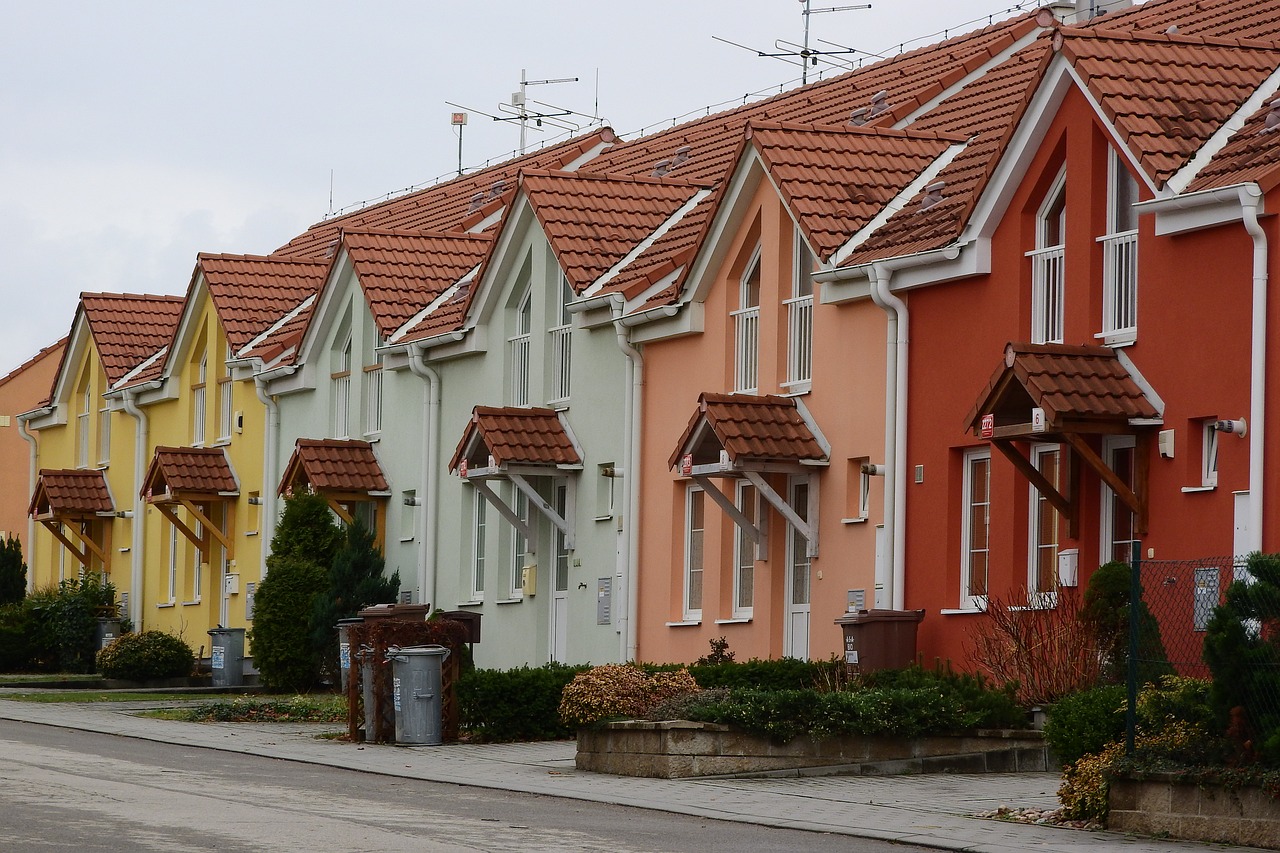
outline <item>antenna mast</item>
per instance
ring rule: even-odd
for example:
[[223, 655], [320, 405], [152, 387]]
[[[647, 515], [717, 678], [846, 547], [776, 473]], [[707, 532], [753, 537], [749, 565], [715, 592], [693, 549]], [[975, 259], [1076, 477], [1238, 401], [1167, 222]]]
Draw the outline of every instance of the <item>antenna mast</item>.
[[810, 33], [810, 17], [815, 14], [867, 9], [872, 8], [871, 4], [863, 4], [814, 9], [811, 8], [811, 0], [799, 0], [803, 5], [802, 15], [804, 20], [803, 47], [799, 55], [802, 61], [802, 85], [807, 84], [807, 77], [810, 60], [812, 56], [812, 64], [817, 64], [817, 56], [828, 52], [811, 51], [809, 47]]
[[531, 85], [544, 85], [575, 82], [579, 81], [579, 77], [527, 81], [527, 69], [521, 69], [520, 90], [511, 95], [511, 105], [514, 109], [514, 118], [520, 122], [520, 141], [519, 152], [522, 156], [526, 152], [528, 120], [532, 117], [541, 127], [542, 119], [572, 114], [570, 111], [555, 113], [543, 114], [529, 112], [526, 106], [527, 102], [527, 87]]

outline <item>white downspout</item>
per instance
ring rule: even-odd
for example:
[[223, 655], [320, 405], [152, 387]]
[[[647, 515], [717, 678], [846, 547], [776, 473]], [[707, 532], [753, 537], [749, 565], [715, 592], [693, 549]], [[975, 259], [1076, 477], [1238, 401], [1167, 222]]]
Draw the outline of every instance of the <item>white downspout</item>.
[[1249, 511], [1247, 520], [1249, 551], [1261, 551], [1263, 546], [1265, 447], [1267, 328], [1268, 244], [1266, 235], [1258, 221], [1258, 214], [1263, 195], [1255, 185], [1240, 187], [1239, 194], [1244, 226], [1253, 241], [1250, 397], [1249, 439], [1250, 443], [1249, 468]]
[[423, 455], [424, 463], [421, 504], [423, 517], [419, 549], [418, 583], [420, 592], [420, 601], [440, 610], [436, 597], [436, 582], [437, 572], [436, 549], [438, 515], [436, 511], [439, 473], [439, 429], [441, 414], [441, 380], [438, 371], [426, 364], [426, 348], [416, 343], [409, 345], [408, 362], [412, 372], [424, 380], [424, 423], [425, 427]]
[[624, 444], [626, 456], [623, 469], [625, 493], [623, 512], [623, 539], [622, 582], [618, 585], [625, 590], [624, 607], [620, 609], [624, 621], [620, 629], [622, 661], [635, 661], [638, 654], [638, 577], [639, 527], [640, 429], [644, 383], [644, 365], [642, 353], [630, 342], [627, 329], [622, 322], [624, 301], [620, 294], [613, 294], [610, 304], [618, 347], [628, 359], [628, 393], [624, 401]]
[[147, 507], [141, 493], [147, 465], [147, 452], [149, 445], [149, 424], [147, 415], [137, 405], [136, 394], [138, 389], [125, 389], [122, 394], [123, 409], [135, 420], [135, 437], [133, 491], [134, 506], [131, 524], [131, 568], [129, 617], [136, 631], [144, 630], [143, 624], [145, 525]]
[[906, 483], [907, 391], [909, 344], [909, 314], [905, 303], [888, 290], [893, 271], [883, 264], [873, 264], [869, 270], [872, 300], [887, 314], [886, 388], [885, 485], [885, 539], [890, 543], [892, 559], [888, 596], [892, 610], [902, 610], [905, 606], [905, 539]]
[[[29, 484], [27, 492], [28, 499], [34, 494], [38, 471], [38, 445], [36, 439], [27, 429], [27, 421], [20, 416], [18, 422], [19, 434], [30, 445], [29, 458]], [[35, 555], [35, 521], [33, 515], [28, 515], [25, 556], [28, 567], [26, 582], [26, 591], [30, 594], [34, 589], [34, 572], [36, 564]]]
[[278, 401], [267, 392], [265, 378], [255, 374], [254, 381], [256, 395], [265, 408], [267, 414], [264, 441], [264, 473], [260, 496], [261, 504], [260, 536], [261, 564], [261, 577], [265, 578], [267, 574], [267, 562], [278, 518], [277, 500], [279, 443], [280, 417]]

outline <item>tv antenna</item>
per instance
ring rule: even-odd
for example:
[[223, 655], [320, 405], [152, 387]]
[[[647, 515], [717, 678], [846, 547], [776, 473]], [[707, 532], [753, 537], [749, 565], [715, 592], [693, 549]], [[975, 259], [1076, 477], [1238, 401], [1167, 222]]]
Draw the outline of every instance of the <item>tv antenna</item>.
[[840, 49], [832, 50], [820, 50], [810, 48], [810, 19], [811, 15], [873, 8], [871, 4], [863, 4], [815, 8], [811, 8], [811, 0], [798, 0], [803, 5], [802, 14], [804, 23], [803, 32], [803, 43], [799, 45], [782, 40], [776, 40], [773, 52], [759, 50], [718, 37], [712, 36], [717, 40], [733, 46], [752, 51], [761, 57], [775, 58], [801, 67], [801, 84], [807, 84], [809, 67], [818, 65], [820, 61], [838, 67], [850, 69], [854, 66], [849, 60], [834, 60], [827, 57], [845, 56], [859, 54], [876, 55], [826, 42]]
[[527, 147], [527, 130], [532, 129], [541, 132], [544, 125], [571, 132], [580, 131], [581, 125], [569, 120], [570, 115], [598, 122], [599, 117], [527, 97], [527, 87], [531, 86], [578, 82], [579, 77], [538, 80], [527, 80], [527, 70], [521, 69], [520, 90], [511, 94], [511, 104], [499, 103], [497, 109], [502, 115], [495, 114], [449, 102], [445, 104], [459, 109], [471, 111], [490, 118], [494, 121], [515, 121], [520, 123], [520, 138], [519, 153], [524, 154]]

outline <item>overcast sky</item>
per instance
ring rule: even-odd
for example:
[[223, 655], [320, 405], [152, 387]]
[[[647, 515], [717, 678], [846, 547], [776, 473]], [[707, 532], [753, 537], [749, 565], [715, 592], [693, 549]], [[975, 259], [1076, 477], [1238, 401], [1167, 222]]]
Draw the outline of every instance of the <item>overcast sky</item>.
[[[6, 257], [0, 265], [0, 376], [68, 331], [80, 291], [183, 293], [199, 251], [267, 254], [330, 212], [344, 207], [433, 181], [457, 169], [457, 138], [450, 124], [451, 101], [472, 109], [464, 138], [464, 165], [475, 166], [512, 154], [520, 142], [518, 126], [490, 119], [518, 88], [522, 68], [531, 80], [579, 77], [579, 82], [528, 87], [529, 98], [602, 118], [625, 138], [714, 104], [721, 108], [798, 84], [800, 68], [717, 41], [715, 37], [776, 53], [775, 41], [801, 42], [804, 4], [795, 0], [463, 0], [390, 0], [357, 4], [324, 0], [45, 2], [0, 0], [5, 19], [0, 37], [0, 230]], [[836, 49], [818, 39], [885, 55], [942, 38], [1009, 15], [1017, 0], [873, 0], [873, 9], [811, 14], [811, 48]], [[813, 0], [814, 11], [851, 4]], [[531, 147], [553, 138], [530, 131]]]

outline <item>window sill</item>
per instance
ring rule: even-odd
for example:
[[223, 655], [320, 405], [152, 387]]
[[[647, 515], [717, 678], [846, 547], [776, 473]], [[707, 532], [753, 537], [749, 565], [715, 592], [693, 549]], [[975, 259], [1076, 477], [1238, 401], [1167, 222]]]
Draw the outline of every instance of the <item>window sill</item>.
[[208, 446], [212, 447], [223, 447], [228, 446], [233, 442], [230, 436], [226, 437], [221, 437], [217, 439]]
[[96, 470], [105, 471], [109, 469], [110, 465], [109, 461], [102, 461], [100, 460], [96, 466]]
[[1095, 339], [1100, 341], [1106, 346], [1114, 348], [1129, 346], [1136, 343], [1136, 331], [1130, 330], [1130, 331], [1114, 333], [1098, 333], [1093, 336]]
[[184, 601], [180, 603], [185, 607], [190, 606], [194, 606], [198, 605], [202, 603], [200, 599], [189, 601]]
[[365, 433], [363, 437], [365, 441], [371, 443], [376, 443], [380, 441], [381, 431], [373, 433]]
[[781, 396], [786, 397], [794, 397], [803, 396], [811, 393], [812, 387], [811, 379], [792, 383], [780, 383]]
[[500, 605], [504, 605], [517, 604], [524, 601], [523, 595], [522, 597], [502, 599], [497, 600], [496, 604]]
[[177, 605], [175, 601], [170, 601], [168, 602], [158, 603], [155, 605], [157, 609], [162, 609], [173, 608]]
[[745, 617], [735, 617], [727, 619], [719, 619], [715, 620], [714, 624], [718, 625], [747, 624], [752, 622], [753, 616], [747, 616]]
[[696, 620], [670, 621], [665, 623], [666, 627], [676, 628], [679, 627], [689, 627], [700, 626], [702, 623], [700, 618]]
[[1181, 488], [1181, 493], [1188, 494], [1210, 492], [1216, 491], [1217, 487], [1216, 485], [1203, 485], [1201, 486], [1186, 486]]
[[859, 524], [869, 522], [869, 516], [862, 516], [860, 517], [843, 518], [840, 520], [842, 524]]
[[478, 607], [482, 606], [484, 602], [481, 600], [473, 600], [469, 601], [458, 602], [454, 607]]
[[406, 537], [402, 537], [397, 540], [401, 543], [406, 543], [413, 542], [415, 538], [414, 536], [410, 536]]
[[958, 609], [943, 609], [939, 611], [941, 615], [947, 616], [956, 615], [974, 615], [986, 613], [984, 609], [971, 608], [962, 608]]

